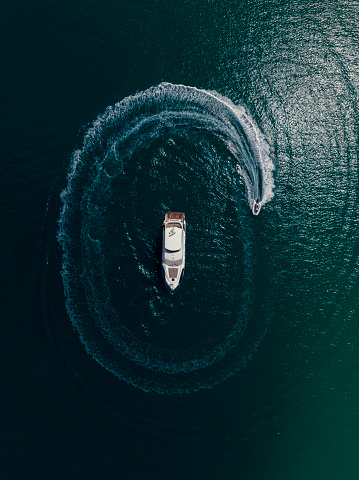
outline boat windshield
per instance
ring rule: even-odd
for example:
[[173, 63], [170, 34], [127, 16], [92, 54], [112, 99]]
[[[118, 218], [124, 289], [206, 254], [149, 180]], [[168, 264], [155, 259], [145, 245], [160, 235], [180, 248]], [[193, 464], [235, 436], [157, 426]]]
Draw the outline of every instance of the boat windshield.
[[171, 222], [166, 224], [166, 228], [174, 228], [172, 227], [182, 228], [182, 227], [181, 223], [177, 222]]

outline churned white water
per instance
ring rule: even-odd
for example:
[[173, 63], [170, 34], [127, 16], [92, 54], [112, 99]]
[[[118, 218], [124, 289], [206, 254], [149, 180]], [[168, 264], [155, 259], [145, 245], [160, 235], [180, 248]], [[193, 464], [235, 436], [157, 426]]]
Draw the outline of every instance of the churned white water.
[[[244, 366], [266, 331], [268, 321], [251, 322], [256, 267], [252, 209], [253, 199], [259, 198], [264, 206], [273, 196], [274, 186], [273, 173], [274, 167], [268, 142], [244, 106], [235, 104], [218, 93], [185, 86], [163, 83], [108, 107], [95, 121], [85, 136], [82, 148], [74, 152], [68, 175], [68, 183], [61, 196], [63, 204], [58, 237], [63, 250], [62, 274], [69, 315], [87, 351], [102, 365], [120, 378], [145, 390], [152, 390], [162, 393], [183, 393], [213, 386]], [[170, 298], [158, 274], [159, 266], [158, 230], [166, 210], [185, 210], [188, 221], [188, 266], [180, 292]]]

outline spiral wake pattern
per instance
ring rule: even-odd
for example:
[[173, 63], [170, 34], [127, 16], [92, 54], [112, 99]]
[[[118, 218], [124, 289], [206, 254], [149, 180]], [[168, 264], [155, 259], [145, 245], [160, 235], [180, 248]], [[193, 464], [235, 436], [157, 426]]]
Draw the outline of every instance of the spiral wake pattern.
[[[273, 175], [274, 167], [268, 142], [244, 106], [238, 106], [216, 92], [163, 82], [107, 108], [86, 133], [82, 148], [73, 153], [67, 184], [61, 195], [63, 204], [60, 217], [58, 238], [63, 250], [62, 274], [68, 314], [86, 349], [100, 364], [120, 378], [144, 390], [170, 394], [190, 392], [214, 386], [245, 366], [250, 356], [264, 336], [268, 321], [253, 315], [256, 278], [256, 245], [251, 208], [254, 199], [259, 198], [264, 206], [273, 196], [274, 184]], [[187, 254], [185, 280], [175, 296], [168, 295], [161, 278], [161, 224], [166, 210], [184, 210], [187, 220]]]

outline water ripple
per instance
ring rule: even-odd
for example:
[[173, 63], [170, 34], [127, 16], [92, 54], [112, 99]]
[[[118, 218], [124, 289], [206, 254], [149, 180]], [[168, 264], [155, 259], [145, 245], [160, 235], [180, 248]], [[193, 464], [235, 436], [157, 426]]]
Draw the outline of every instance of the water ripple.
[[[273, 166], [268, 142], [244, 106], [239, 106], [215, 92], [164, 83], [124, 99], [99, 116], [85, 135], [83, 147], [73, 153], [67, 185], [61, 196], [63, 202], [58, 238], [63, 250], [62, 276], [65, 290], [67, 311], [87, 351], [103, 366], [120, 378], [144, 390], [162, 393], [182, 393], [212, 387], [243, 367], [265, 333], [268, 320], [253, 321], [252, 315], [256, 269], [256, 246], [250, 209], [254, 198], [260, 198], [264, 206], [274, 195]], [[160, 275], [160, 227], [165, 210], [185, 210], [188, 221], [188, 262], [185, 279], [179, 292], [172, 297], [164, 288]]]

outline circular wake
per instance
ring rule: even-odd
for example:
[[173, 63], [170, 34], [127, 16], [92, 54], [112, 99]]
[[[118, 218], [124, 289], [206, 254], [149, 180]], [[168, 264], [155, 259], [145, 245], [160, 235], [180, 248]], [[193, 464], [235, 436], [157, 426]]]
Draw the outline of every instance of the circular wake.
[[[243, 367], [265, 333], [266, 321], [253, 314], [255, 299], [256, 257], [251, 208], [254, 199], [260, 198], [263, 206], [274, 196], [273, 166], [267, 141], [245, 108], [216, 93], [185, 86], [165, 83], [125, 99], [100, 115], [86, 134], [82, 149], [74, 152], [68, 177], [68, 184], [61, 196], [63, 202], [58, 238], [63, 250], [62, 274], [68, 314], [88, 352], [102, 365], [120, 378], [147, 391], [162, 393], [182, 393], [212, 387]], [[185, 278], [179, 291], [173, 296], [168, 295], [161, 278], [161, 223], [167, 210], [185, 211], [187, 220], [187, 257]]]

